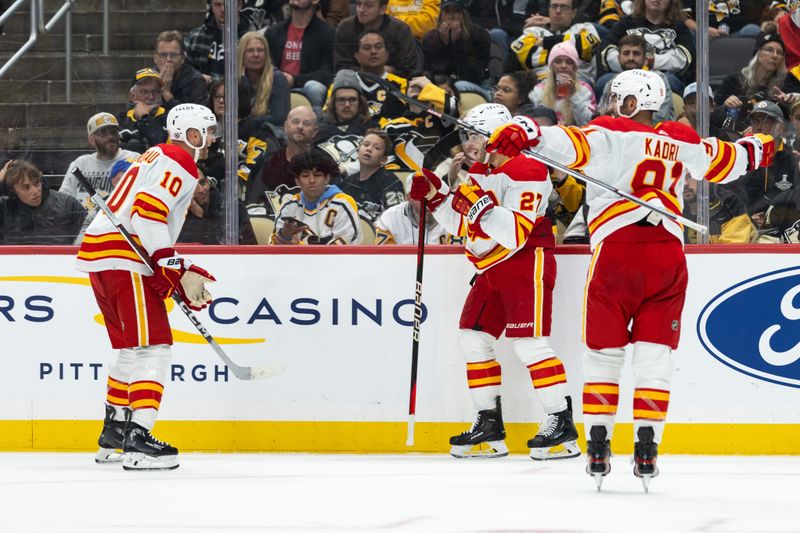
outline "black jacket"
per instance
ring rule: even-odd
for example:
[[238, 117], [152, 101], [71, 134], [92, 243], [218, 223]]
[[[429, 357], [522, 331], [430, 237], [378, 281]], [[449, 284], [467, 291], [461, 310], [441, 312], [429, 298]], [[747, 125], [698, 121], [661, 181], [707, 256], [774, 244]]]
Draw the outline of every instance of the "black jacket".
[[469, 40], [463, 38], [455, 42], [445, 43], [440, 37], [438, 28], [430, 31], [423, 37], [422, 44], [425, 60], [425, 69], [433, 75], [439, 74], [452, 75], [459, 79], [478, 84], [484, 79], [488, 77], [488, 66], [490, 58], [491, 40], [489, 32], [484, 28], [473, 23], [470, 27], [470, 36]]
[[15, 197], [0, 197], [0, 244], [13, 245], [73, 245], [88, 211], [72, 196], [49, 189], [43, 185], [42, 204], [36, 208], [28, 206]]
[[171, 91], [174, 97], [166, 103], [165, 101], [163, 105], [167, 111], [180, 104], [187, 103], [191, 103], [207, 105], [209, 97], [208, 92], [208, 88], [202, 75], [199, 71], [185, 60], [173, 81]]
[[152, 146], [166, 142], [167, 138], [166, 124], [167, 110], [161, 106], [157, 107], [150, 113], [141, 117], [137, 120], [134, 115], [134, 105], [130, 104], [128, 110], [117, 115], [120, 128], [120, 147], [139, 153], [143, 153]]
[[797, 159], [793, 154], [790, 147], [783, 145], [776, 152], [772, 165], [766, 168], [760, 168], [746, 174], [736, 182], [740, 185], [746, 199], [747, 207], [749, 213], [765, 212], [769, 206], [773, 204], [776, 197], [783, 192], [800, 187]]
[[[300, 64], [300, 74], [295, 77], [294, 88], [301, 88], [307, 81], [314, 80], [326, 85], [330, 84], [333, 78], [333, 51], [335, 36], [335, 29], [325, 21], [315, 16], [306, 28], [303, 34]], [[290, 19], [270, 27], [265, 34], [269, 47], [273, 63], [278, 69], [280, 67], [288, 32]]]
[[[189, 210], [185, 221], [177, 241], [183, 243], [195, 243], [216, 245], [223, 243], [224, 219], [223, 196], [216, 188], [212, 187], [209, 192], [210, 196], [207, 212], [203, 218], [198, 218]], [[242, 202], [238, 200], [239, 238], [239, 244], [257, 244], [247, 210]]]

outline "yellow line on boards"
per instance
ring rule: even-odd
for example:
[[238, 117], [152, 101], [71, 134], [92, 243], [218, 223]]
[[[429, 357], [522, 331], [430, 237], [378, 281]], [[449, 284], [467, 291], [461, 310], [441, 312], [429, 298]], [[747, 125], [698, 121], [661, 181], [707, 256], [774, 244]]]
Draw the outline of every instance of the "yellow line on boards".
[[[415, 447], [405, 447], [406, 422], [370, 422], [244, 421], [159, 421], [154, 432], [156, 436], [173, 444], [185, 452], [309, 452], [376, 453], [429, 452], [446, 453], [449, 449], [448, 438], [467, 429], [469, 423], [447, 423], [417, 422], [415, 426]], [[667, 424], [663, 442], [660, 448], [661, 453], [717, 455], [800, 455], [800, 424]], [[95, 451], [97, 439], [102, 427], [102, 421], [72, 420], [0, 420], [0, 451]], [[508, 423], [506, 443], [512, 453], [527, 453], [526, 441], [536, 432], [536, 424]], [[617, 424], [612, 442], [613, 452], [621, 454], [632, 454], [633, 442], [632, 424]], [[585, 442], [581, 438], [580, 447], [585, 450]], [[759, 439], [747, 438], [758, 433]], [[584, 434], [579, 424], [579, 434]]]

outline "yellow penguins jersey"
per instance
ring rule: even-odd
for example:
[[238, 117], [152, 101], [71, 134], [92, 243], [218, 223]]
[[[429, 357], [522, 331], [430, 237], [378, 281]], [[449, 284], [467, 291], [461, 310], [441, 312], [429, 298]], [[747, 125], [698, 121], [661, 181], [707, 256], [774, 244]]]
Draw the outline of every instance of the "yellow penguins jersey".
[[[393, 206], [384, 211], [375, 223], [375, 244], [391, 244], [414, 245], [418, 244], [419, 238], [419, 228], [417, 216], [413, 214], [409, 201]], [[444, 229], [429, 213], [425, 229], [425, 244], [454, 244], [463, 243], [463, 238], [455, 238]]]
[[[390, 136], [394, 144], [394, 155], [385, 166], [386, 170], [397, 171], [417, 171], [422, 167], [425, 154], [443, 137], [453, 130], [453, 125], [445, 123], [438, 118], [426, 113], [415, 114], [409, 110], [402, 116], [391, 118], [381, 118], [378, 125]], [[458, 100], [454, 96], [450, 96], [442, 89], [432, 83], [425, 86], [417, 97], [419, 101], [432, 105], [437, 111], [452, 115], [458, 115]]]
[[578, 74], [585, 79], [593, 83], [596, 76], [596, 63], [595, 54], [601, 41], [600, 37], [593, 23], [576, 23], [562, 33], [555, 35], [545, 28], [535, 26], [527, 28], [523, 31], [522, 35], [512, 42], [511, 49], [524, 69], [534, 71], [540, 80], [546, 77], [548, 69], [548, 59], [550, 51], [556, 44], [566, 41], [572, 42], [577, 50], [580, 63], [578, 67]]
[[300, 235], [300, 244], [359, 244], [361, 240], [361, 229], [357, 206], [355, 200], [335, 186], [329, 186], [317, 202], [311, 203], [304, 200], [302, 193], [294, 194], [282, 205], [276, 220], [275, 231], [270, 242], [274, 244], [280, 244], [277, 234], [285, 224], [286, 217], [294, 218], [305, 224], [304, 230]]
[[[108, 206], [136, 241], [151, 255], [157, 250], [174, 246], [183, 225], [198, 179], [198, 169], [192, 157], [180, 147], [169, 144], [161, 144], [151, 148], [139, 157], [123, 176], [107, 200]], [[90, 272], [117, 269], [132, 271], [147, 275], [151, 273], [104, 213], [100, 212], [88, 226], [78, 253], [76, 266], [79, 271]]]
[[[554, 126], [541, 128], [541, 141], [533, 150], [553, 160], [639, 198], [644, 201], [679, 215], [683, 210], [683, 189], [687, 173], [696, 179], [705, 179], [713, 183], [728, 183], [747, 173], [748, 157], [745, 147], [713, 138], [701, 139], [691, 127], [675, 122], [667, 122], [651, 127], [623, 117], [600, 116], [582, 128]], [[589, 205], [588, 224], [592, 249], [615, 231], [649, 217], [651, 211], [596, 185], [587, 184], [586, 200]], [[681, 225], [661, 216], [660, 224], [683, 243], [683, 229]]]
[[496, 206], [482, 216], [479, 228], [469, 226], [465, 217], [453, 209], [449, 197], [436, 210], [433, 215], [445, 229], [454, 235], [466, 237], [465, 254], [480, 273], [509, 258], [522, 249], [540, 247], [552, 248], [555, 244], [551, 221], [545, 216], [552, 185], [547, 169], [544, 165], [524, 156], [517, 156], [506, 161], [496, 169], [482, 163], [474, 163], [469, 173], [471, 182], [480, 186], [494, 201]]

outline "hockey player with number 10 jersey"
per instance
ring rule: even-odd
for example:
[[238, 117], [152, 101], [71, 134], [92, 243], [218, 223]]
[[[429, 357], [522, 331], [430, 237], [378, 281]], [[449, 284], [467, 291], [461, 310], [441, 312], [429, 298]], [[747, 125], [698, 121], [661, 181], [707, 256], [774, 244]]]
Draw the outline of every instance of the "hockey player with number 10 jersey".
[[[597, 185], [587, 184], [588, 226], [593, 256], [589, 267], [584, 304], [584, 368], [583, 409], [587, 443], [587, 471], [601, 487], [602, 479], [610, 470], [610, 445], [619, 396], [619, 381], [627, 344], [633, 343], [635, 461], [634, 474], [641, 478], [646, 490], [650, 478], [658, 474], [656, 459], [669, 403], [673, 359], [671, 351], [677, 348], [688, 273], [683, 248], [683, 230], [680, 224]], [[554, 126], [540, 128], [536, 122], [522, 116], [495, 131], [486, 150], [513, 157], [528, 148], [671, 213], [681, 215], [685, 176], [725, 184], [758, 167], [768, 166], [775, 146], [771, 137], [758, 134], [730, 143], [714, 138], [701, 139], [692, 128], [672, 121], [653, 125], [652, 117], [663, 101], [665, 88], [662, 78], [652, 72], [636, 69], [620, 73], [611, 83], [610, 100], [613, 116], [601, 116], [582, 128]]]
[[165, 470], [179, 467], [176, 448], [153, 437], [152, 432], [170, 369], [172, 336], [164, 300], [176, 292], [190, 308], [200, 310], [212, 302], [204, 284], [214, 280], [213, 276], [176, 253], [173, 247], [184, 223], [198, 180], [197, 160], [205, 158], [215, 138], [216, 117], [208, 108], [195, 104], [181, 104], [168, 112], [167, 127], [170, 143], [154, 146], [141, 155], [123, 176], [109, 197], [106, 203], [134, 239], [151, 257], [153, 274], [105, 214], [100, 212], [87, 229], [77, 257], [77, 269], [87, 273], [113, 348], [119, 350], [117, 362], [109, 368], [105, 421], [96, 458], [97, 463], [122, 463], [125, 470]]
[[[469, 181], [453, 191], [433, 173], [425, 169], [414, 175], [410, 195], [415, 200], [427, 199], [427, 207], [442, 226], [454, 235], [466, 237], [466, 255], [478, 272], [463, 308], [459, 325], [459, 343], [466, 361], [468, 385], [478, 416], [471, 429], [450, 439], [451, 454], [457, 457], [493, 457], [507, 455], [500, 400], [501, 369], [492, 345], [503, 332], [512, 340], [514, 352], [527, 367], [534, 387], [548, 416], [536, 435], [528, 441], [531, 458], [540, 460], [578, 456], [577, 435], [572, 419], [571, 401], [566, 394], [566, 374], [564, 366], [549, 345], [552, 299], [556, 276], [552, 222], [544, 215], [553, 186], [544, 165], [526, 157], [485, 157], [486, 137], [462, 130], [462, 145], [478, 148], [479, 160], [469, 170]], [[512, 119], [504, 105], [492, 103], [475, 106], [463, 120], [481, 131], [489, 132]]]

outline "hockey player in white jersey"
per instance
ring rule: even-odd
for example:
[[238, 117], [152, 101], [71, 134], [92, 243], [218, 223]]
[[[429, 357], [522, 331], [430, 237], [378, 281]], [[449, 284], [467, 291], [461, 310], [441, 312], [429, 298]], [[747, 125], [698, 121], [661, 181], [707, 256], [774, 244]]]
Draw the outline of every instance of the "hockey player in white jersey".
[[[610, 445], [618, 403], [620, 374], [627, 344], [633, 343], [632, 365], [635, 382], [633, 410], [635, 440], [634, 473], [647, 488], [650, 478], [658, 474], [656, 461], [669, 403], [674, 350], [678, 345], [687, 278], [682, 225], [597, 186], [587, 184], [588, 224], [593, 255], [587, 277], [583, 330], [585, 343], [584, 364], [583, 412], [587, 443], [587, 472], [595, 477], [599, 490], [603, 478], [610, 470]], [[701, 139], [692, 128], [672, 121], [653, 126], [652, 116], [662, 103], [665, 85], [659, 76], [644, 70], [631, 70], [620, 73], [612, 82], [610, 103], [613, 116], [601, 116], [582, 128], [553, 126], [540, 128], [534, 121], [520, 116], [494, 132], [487, 147], [490, 152], [512, 156], [527, 148], [675, 214], [681, 214], [685, 176], [726, 184], [754, 168], [768, 166], [775, 146], [770, 136], [754, 135], [730, 143], [714, 138]]]
[[[565, 367], [550, 346], [552, 296], [556, 275], [552, 222], [544, 215], [553, 186], [545, 166], [524, 156], [509, 158], [498, 156], [487, 157], [484, 150], [486, 137], [470, 134], [463, 144], [479, 143], [479, 159], [469, 170], [469, 183], [461, 184], [453, 191], [431, 171], [424, 170], [414, 175], [410, 195], [417, 200], [427, 199], [427, 206], [441, 225], [454, 235], [466, 237], [465, 253], [478, 272], [463, 308], [459, 325], [459, 343], [466, 362], [467, 383], [478, 417], [470, 429], [450, 439], [451, 454], [457, 457], [492, 457], [508, 455], [500, 401], [501, 369], [492, 344], [503, 332], [512, 340], [514, 352], [527, 368], [547, 416], [534, 437], [527, 442], [534, 460], [574, 457], [580, 454], [576, 441], [578, 435], [573, 423], [571, 401], [567, 394]], [[512, 119], [504, 105], [491, 103], [475, 106], [464, 120], [480, 130], [489, 132]]]
[[160, 144], [148, 150], [128, 169], [108, 199], [108, 206], [134, 238], [150, 255], [154, 273], [148, 276], [149, 270], [104, 213], [100, 213], [88, 227], [77, 256], [77, 269], [87, 272], [113, 348], [119, 350], [117, 361], [109, 370], [106, 404], [106, 416], [96, 459], [98, 463], [121, 462], [126, 470], [163, 470], [178, 468], [178, 449], [153, 437], [152, 432], [170, 369], [172, 336], [164, 300], [176, 291], [190, 308], [199, 310], [211, 303], [211, 296], [205, 288], [206, 283], [215, 280], [210, 274], [176, 253], [173, 247], [183, 225], [198, 179], [197, 160], [207, 157], [208, 146], [215, 141], [216, 118], [207, 107], [194, 104], [182, 104], [172, 109], [166, 118], [170, 144]]

